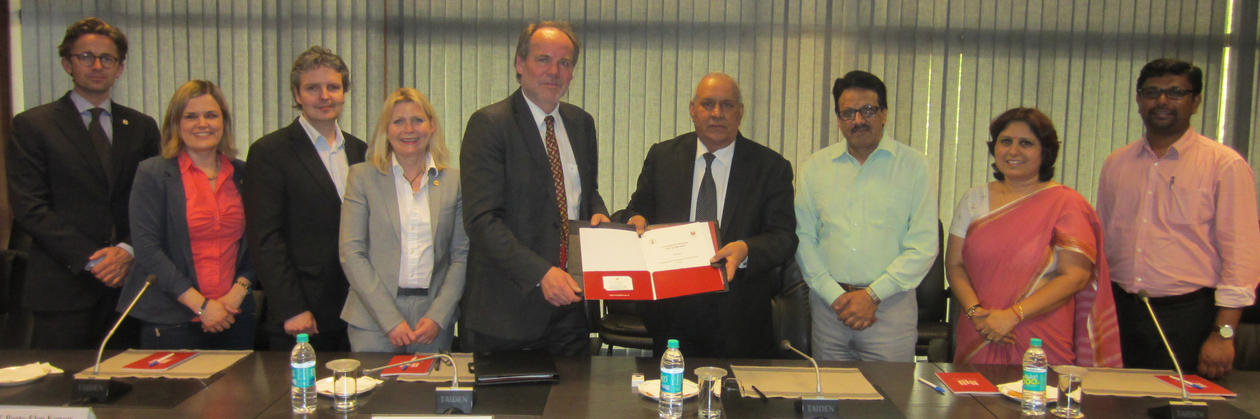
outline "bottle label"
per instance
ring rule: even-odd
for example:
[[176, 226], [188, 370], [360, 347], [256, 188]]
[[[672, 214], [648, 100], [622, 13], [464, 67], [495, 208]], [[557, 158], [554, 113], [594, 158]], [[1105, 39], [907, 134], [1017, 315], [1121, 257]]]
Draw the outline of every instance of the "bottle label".
[[667, 393], [682, 393], [682, 384], [683, 368], [661, 368], [661, 379], [660, 386], [662, 394]]
[[1023, 374], [1023, 391], [1028, 391], [1044, 393], [1046, 385], [1047, 370], [1043, 368], [1039, 369], [1031, 368], [1025, 368]]
[[315, 364], [314, 360], [300, 363], [291, 363], [292, 377], [292, 385], [295, 387], [305, 388], [314, 386]]

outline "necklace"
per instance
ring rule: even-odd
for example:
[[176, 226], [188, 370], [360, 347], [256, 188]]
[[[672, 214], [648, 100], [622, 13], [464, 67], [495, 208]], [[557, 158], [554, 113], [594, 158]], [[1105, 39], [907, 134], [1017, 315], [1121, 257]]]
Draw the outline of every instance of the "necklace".
[[423, 171], [419, 171], [415, 174], [410, 177], [403, 176], [407, 179], [409, 184], [414, 184], [415, 180], [424, 173]]

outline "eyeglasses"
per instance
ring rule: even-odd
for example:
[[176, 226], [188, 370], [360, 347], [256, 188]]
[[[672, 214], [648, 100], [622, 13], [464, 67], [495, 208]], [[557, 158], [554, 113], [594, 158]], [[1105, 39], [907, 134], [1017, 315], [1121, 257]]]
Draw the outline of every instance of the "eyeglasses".
[[845, 121], [850, 121], [854, 120], [856, 115], [860, 113], [864, 119], [868, 119], [874, 117], [876, 113], [884, 109], [884, 107], [880, 106], [865, 105], [859, 108], [852, 108], [841, 110], [839, 113], [839, 118]]
[[115, 67], [120, 62], [120, 58], [107, 54], [99, 55], [95, 55], [89, 52], [84, 52], [69, 56], [72, 58], [80, 65], [88, 67], [92, 66], [98, 59], [103, 67], [108, 69]]
[[1176, 101], [1184, 98], [1194, 93], [1192, 92], [1194, 91], [1173, 87], [1166, 89], [1161, 89], [1153, 87], [1145, 87], [1137, 90], [1138, 95], [1143, 99], [1152, 100], [1157, 100], [1162, 94], [1170, 100]]

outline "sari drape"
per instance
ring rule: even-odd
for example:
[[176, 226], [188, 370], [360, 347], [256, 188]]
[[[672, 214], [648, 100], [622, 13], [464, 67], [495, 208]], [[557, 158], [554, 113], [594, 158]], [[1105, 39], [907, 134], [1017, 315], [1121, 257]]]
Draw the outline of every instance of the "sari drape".
[[1066, 250], [1082, 254], [1094, 263], [1093, 273], [1087, 285], [1061, 305], [1041, 315], [1027, 317], [1012, 330], [1016, 343], [988, 342], [978, 334], [970, 318], [960, 316], [956, 329], [955, 362], [979, 364], [1020, 364], [1031, 337], [1041, 338], [1051, 365], [1072, 364], [1086, 366], [1121, 367], [1121, 359], [1117, 321], [1105, 257], [1099, 218], [1087, 201], [1076, 192], [1062, 185], [1054, 185], [1016, 200], [977, 219], [969, 224], [962, 251], [965, 269], [982, 306], [994, 310], [1006, 309], [1035, 292], [1054, 278], [1057, 270], [1056, 250]]

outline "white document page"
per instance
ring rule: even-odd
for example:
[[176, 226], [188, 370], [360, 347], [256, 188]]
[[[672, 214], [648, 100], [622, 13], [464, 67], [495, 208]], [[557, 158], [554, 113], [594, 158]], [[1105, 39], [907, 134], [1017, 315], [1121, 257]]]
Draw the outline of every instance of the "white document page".
[[715, 253], [712, 233], [708, 223], [690, 223], [674, 226], [654, 229], [646, 232], [640, 241], [646, 261], [647, 268], [653, 272], [697, 267], [710, 265], [709, 261]]
[[583, 270], [595, 272], [600, 271], [646, 271], [647, 267], [640, 251], [639, 238], [635, 231], [610, 228], [581, 228], [579, 232], [580, 236]]

